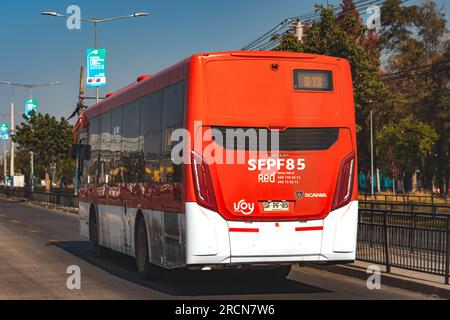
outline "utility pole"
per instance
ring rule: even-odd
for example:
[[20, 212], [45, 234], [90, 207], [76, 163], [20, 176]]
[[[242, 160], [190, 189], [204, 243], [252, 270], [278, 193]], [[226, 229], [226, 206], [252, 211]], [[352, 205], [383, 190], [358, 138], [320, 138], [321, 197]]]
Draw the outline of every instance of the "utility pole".
[[[83, 66], [81, 66], [80, 72], [79, 93], [79, 101], [77, 106], [78, 114], [78, 121], [84, 112], [84, 107], [83, 103], [84, 99], [84, 84], [85, 70]], [[80, 158], [79, 154], [80, 152], [78, 132], [74, 132], [77, 140], [73, 142], [78, 146], [77, 155], [78, 159], [76, 161], [75, 184], [75, 195], [78, 195], [79, 185], [79, 178]], [[97, 93], [98, 95], [98, 90]]]
[[[94, 49], [98, 49], [98, 35], [97, 26], [98, 22], [96, 20], [94, 23]], [[96, 103], [100, 102], [99, 101], [99, 87], [96, 87]], [[84, 82], [84, 79], [83, 80]]]
[[373, 112], [371, 109], [370, 114], [370, 121], [371, 139], [371, 192], [372, 198], [374, 195], [374, 148], [373, 129]]
[[11, 186], [11, 188], [14, 188], [14, 178], [15, 174], [14, 159], [14, 149], [15, 147], [13, 139], [14, 133], [14, 102], [11, 102], [11, 126], [10, 130], [11, 144], [11, 148], [10, 152], [11, 156], [10, 166]]
[[[3, 154], [2, 158], [3, 168], [3, 181], [6, 187], [7, 181], [7, 164], [6, 147], [6, 141], [3, 141]], [[2, 114], [3, 118], [3, 123], [5, 123], [5, 120], [6, 114]]]
[[6, 148], [6, 141], [3, 141], [3, 160], [4, 180], [5, 185], [6, 185], [7, 169], [7, 165]]
[[376, 172], [377, 176], [377, 190], [379, 194], [381, 191], [380, 174], [380, 170], [377, 166]]
[[[33, 151], [30, 151], [30, 179], [31, 191], [34, 192], [34, 155]], [[29, 87], [29, 99], [32, 100], [33, 98], [32, 87]]]
[[30, 155], [30, 159], [31, 171], [30, 175], [31, 183], [31, 191], [34, 192], [34, 154], [31, 150]]
[[293, 23], [293, 26], [295, 30], [295, 35], [298, 41], [303, 42], [303, 35], [304, 33], [302, 21], [298, 20]]

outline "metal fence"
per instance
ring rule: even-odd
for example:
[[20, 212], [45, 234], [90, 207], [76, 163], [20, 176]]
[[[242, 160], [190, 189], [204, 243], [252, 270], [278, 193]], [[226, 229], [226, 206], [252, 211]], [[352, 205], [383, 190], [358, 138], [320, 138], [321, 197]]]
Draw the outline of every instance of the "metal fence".
[[420, 195], [398, 194], [376, 194], [373, 196], [370, 194], [364, 193], [366, 194], [359, 194], [359, 199], [366, 201], [364, 202], [371, 201], [379, 201], [378, 198], [385, 202], [392, 202], [415, 203], [422, 203], [427, 204], [425, 203], [438, 204], [450, 204], [450, 196], [441, 196], [432, 194], [430, 195]]
[[445, 277], [445, 283], [449, 285], [450, 243], [450, 215], [438, 214], [409, 213], [402, 211], [395, 211], [372, 208], [368, 209], [361, 208], [359, 212], [359, 219], [357, 253], [358, 260], [385, 265], [387, 272], [391, 272], [391, 267], [396, 267], [443, 276]]
[[360, 203], [360, 209], [380, 209], [392, 211], [398, 211], [407, 212], [411, 214], [416, 213], [428, 213], [433, 215], [441, 213], [445, 214], [450, 212], [450, 203], [446, 205], [444, 204], [419, 203], [413, 202], [409, 203], [405, 202], [394, 202], [372, 201], [366, 201], [362, 200]]
[[73, 189], [52, 189], [49, 193], [42, 191], [31, 191], [31, 188], [11, 188], [2, 186], [0, 189], [0, 194], [4, 194], [8, 197], [15, 197], [37, 202], [50, 204], [57, 205], [70, 208], [78, 208], [78, 196], [74, 195]]

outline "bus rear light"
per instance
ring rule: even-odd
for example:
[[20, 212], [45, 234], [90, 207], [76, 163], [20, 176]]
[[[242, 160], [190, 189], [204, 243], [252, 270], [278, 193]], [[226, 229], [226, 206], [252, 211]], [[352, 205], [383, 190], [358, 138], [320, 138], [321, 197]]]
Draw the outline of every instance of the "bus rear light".
[[214, 193], [211, 177], [208, 165], [205, 161], [200, 155], [195, 152], [192, 152], [192, 167], [194, 187], [195, 187], [197, 203], [202, 206], [213, 211], [217, 211], [217, 206]]
[[346, 156], [342, 162], [339, 175], [333, 202], [332, 211], [336, 210], [348, 204], [352, 197], [353, 185], [354, 181], [355, 161], [355, 157], [354, 153], [349, 154], [351, 155]]

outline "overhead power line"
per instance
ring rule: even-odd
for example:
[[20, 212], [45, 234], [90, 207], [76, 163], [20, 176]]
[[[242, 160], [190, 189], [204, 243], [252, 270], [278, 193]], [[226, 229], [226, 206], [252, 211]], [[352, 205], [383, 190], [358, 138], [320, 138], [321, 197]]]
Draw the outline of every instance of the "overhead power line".
[[[450, 68], [450, 61], [446, 60], [448, 61], [444, 61], [432, 64], [420, 66], [418, 67], [396, 72], [382, 75], [381, 78], [386, 83], [407, 79], [411, 79], [415, 77], [419, 77], [433, 74], [434, 75], [441, 73], [447, 73]], [[438, 69], [435, 68], [438, 67]]]
[[[406, 70], [402, 70], [390, 73], [384, 74], [380, 77], [384, 78], [388, 78], [407, 74], [408, 75], [416, 75], [412, 73], [415, 71], [419, 71], [425, 69], [431, 69], [427, 71], [436, 71], [432, 69], [438, 66], [447, 65], [445, 64], [450, 64], [450, 60], [444, 60], [442, 61], [430, 64], [418, 66], [413, 68], [410, 68]], [[441, 69], [437, 71], [439, 71], [443, 68], [439, 68]], [[445, 66], [442, 67], [445, 68]]]
[[[282, 37], [291, 32], [292, 24], [298, 21], [306, 25], [316, 22], [320, 17], [320, 12], [314, 11], [301, 15], [285, 19], [259, 37], [242, 48], [241, 50], [270, 50], [277, 46], [281, 41]], [[382, 5], [385, 0], [358, 0], [354, 2], [356, 10], [361, 14], [366, 13], [367, 8], [373, 5]], [[333, 8], [338, 8], [333, 15], [337, 15], [341, 12], [339, 7], [340, 3], [336, 3], [330, 6]], [[403, 0], [402, 3], [409, 1], [410, 0]]]

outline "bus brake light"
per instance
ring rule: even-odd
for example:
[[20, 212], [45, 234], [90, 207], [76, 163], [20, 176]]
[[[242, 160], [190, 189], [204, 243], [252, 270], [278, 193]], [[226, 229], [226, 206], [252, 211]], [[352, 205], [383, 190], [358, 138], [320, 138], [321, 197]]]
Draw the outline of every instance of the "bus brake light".
[[216, 202], [210, 173], [209, 168], [207, 164], [203, 158], [195, 152], [192, 152], [192, 167], [194, 184], [196, 193], [197, 203], [202, 206], [213, 211], [217, 211], [217, 206]]
[[341, 166], [333, 202], [332, 211], [336, 210], [346, 205], [351, 201], [352, 195], [354, 179], [353, 175], [354, 173], [355, 161], [355, 157], [353, 152], [344, 158]]

